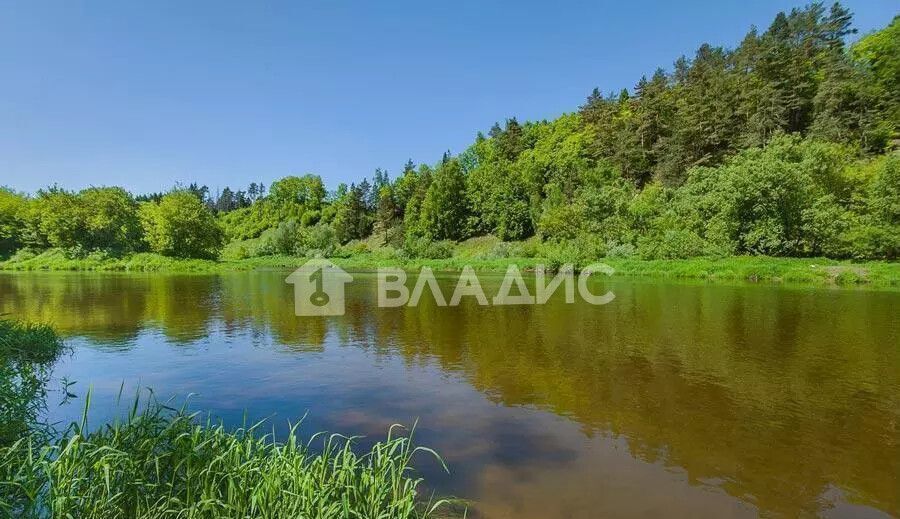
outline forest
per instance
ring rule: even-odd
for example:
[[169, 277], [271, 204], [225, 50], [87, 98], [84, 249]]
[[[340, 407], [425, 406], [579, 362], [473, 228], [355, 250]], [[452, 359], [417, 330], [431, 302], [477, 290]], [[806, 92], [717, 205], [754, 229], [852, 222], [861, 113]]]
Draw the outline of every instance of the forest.
[[0, 259], [22, 260], [56, 248], [69, 257], [121, 257], [144, 251], [177, 258], [238, 259], [268, 255], [337, 256], [376, 251], [384, 257], [437, 258], [452, 256], [455, 243], [478, 236], [499, 237], [503, 254], [528, 257], [548, 247], [564, 251], [577, 263], [602, 258], [666, 259], [747, 255], [852, 259], [897, 259], [900, 246], [900, 16], [884, 28], [856, 39], [850, 11], [836, 3], [830, 8], [818, 3], [777, 15], [765, 31], [752, 27], [735, 49], [703, 44], [692, 57], [680, 56], [669, 70], [659, 69], [619, 92], [592, 91], [577, 110], [550, 121], [520, 122], [514, 117], [495, 124], [460, 153], [446, 152], [435, 164], [406, 163], [393, 179], [383, 168], [355, 183], [328, 189], [320, 176], [309, 174], [212, 193], [207, 186], [180, 185], [165, 193], [133, 194], [120, 187], [92, 187], [76, 192], [54, 185], [30, 195], [0, 188]]

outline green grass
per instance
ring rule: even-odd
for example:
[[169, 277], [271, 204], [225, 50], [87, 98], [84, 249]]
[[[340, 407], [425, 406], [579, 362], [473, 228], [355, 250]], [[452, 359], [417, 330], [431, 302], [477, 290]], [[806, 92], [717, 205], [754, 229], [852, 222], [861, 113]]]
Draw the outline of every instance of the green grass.
[[0, 319], [0, 446], [7, 445], [29, 433], [43, 433], [47, 428], [37, 422], [37, 418], [46, 406], [46, 386], [52, 365], [66, 349], [64, 343], [51, 326], [40, 324], [28, 324], [6, 319]]
[[717, 259], [699, 258], [684, 260], [634, 260], [612, 259], [602, 260], [616, 270], [616, 275], [626, 276], [717, 281], [741, 281], [765, 283], [785, 283], [850, 286], [900, 287], [900, 263], [883, 261], [863, 262], [836, 261], [823, 258], [777, 258], [753, 256], [743, 256]]
[[150, 398], [144, 405], [137, 396], [126, 417], [93, 430], [88, 427], [89, 392], [82, 420], [60, 433], [38, 423], [38, 416], [45, 408], [50, 369], [65, 349], [64, 343], [51, 326], [0, 319], [0, 516], [31, 519], [188, 518], [426, 518], [449, 509], [449, 501], [428, 499], [411, 465], [415, 457], [431, 456], [443, 467], [443, 461], [430, 449], [414, 446], [411, 432], [405, 435], [399, 426], [390, 427], [387, 438], [364, 452], [358, 452], [358, 439], [318, 433], [303, 443], [293, 425], [284, 441], [276, 442], [272, 434], [261, 434], [263, 423], [235, 430], [197, 419], [197, 415], [173, 409]]
[[[758, 256], [740, 256], [724, 258], [697, 258], [673, 260], [648, 260], [613, 258], [598, 258], [594, 260], [612, 265], [619, 276], [701, 280], [710, 282], [727, 281], [743, 281], [761, 283], [788, 283], [839, 286], [900, 287], [900, 263], [892, 261], [851, 262], [819, 258], [777, 258]], [[426, 266], [435, 270], [456, 271], [471, 265], [475, 270], [504, 272], [511, 263], [527, 270], [541, 264], [552, 267], [571, 262], [582, 267], [594, 261], [581, 258], [568, 258], [565, 252], [533, 240], [505, 245], [495, 238], [483, 237], [465, 241], [455, 246], [452, 257], [439, 259], [410, 258], [391, 248], [363, 248], [365, 252], [356, 252], [345, 257], [331, 258], [335, 263], [345, 269], [367, 270], [387, 266], [415, 269]], [[308, 259], [294, 256], [265, 256], [240, 259], [225, 259], [218, 261], [168, 258], [157, 254], [143, 253], [122, 258], [92, 257], [71, 259], [56, 249], [36, 255], [27, 255], [0, 262], [0, 270], [69, 270], [199, 273], [269, 269], [291, 269], [301, 265]]]
[[0, 269], [20, 271], [124, 271], [147, 272], [171, 271], [180, 272], [207, 272], [216, 270], [221, 266], [219, 262], [209, 260], [172, 258], [152, 253], [141, 253], [120, 257], [113, 257], [100, 253], [89, 254], [85, 257], [69, 257], [60, 249], [51, 249], [37, 254], [18, 254], [4, 262], [0, 262]]
[[33, 362], [45, 363], [54, 361], [63, 349], [63, 341], [51, 325], [30, 323], [25, 323], [15, 320], [0, 318], [0, 358], [15, 358]]
[[303, 443], [294, 425], [285, 440], [277, 443], [270, 435], [260, 433], [261, 425], [230, 431], [219, 425], [197, 422], [195, 415], [151, 401], [142, 406], [137, 398], [126, 418], [87, 433], [86, 418], [73, 425], [53, 443], [27, 438], [0, 450], [0, 515], [27, 518], [60, 518], [103, 519], [116, 517], [144, 519], [170, 517], [201, 519], [234, 518], [430, 518], [448, 502], [429, 500], [421, 490], [421, 479], [416, 477], [410, 464], [419, 454], [439, 458], [432, 450], [412, 445], [412, 434], [402, 436], [399, 426], [391, 427], [387, 438], [360, 455], [354, 451], [355, 438], [318, 434]]

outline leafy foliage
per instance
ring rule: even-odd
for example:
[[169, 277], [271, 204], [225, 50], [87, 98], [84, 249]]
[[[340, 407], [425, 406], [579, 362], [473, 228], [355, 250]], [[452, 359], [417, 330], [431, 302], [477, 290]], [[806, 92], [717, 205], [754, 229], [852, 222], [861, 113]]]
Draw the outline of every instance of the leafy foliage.
[[28, 202], [25, 197], [5, 188], [0, 188], [0, 256], [6, 255], [20, 248], [24, 245], [25, 219], [25, 211]]
[[381, 168], [372, 177], [328, 193], [317, 175], [287, 176], [267, 186], [253, 182], [246, 191], [226, 188], [212, 196], [208, 187], [194, 184], [166, 195], [157, 193], [134, 198], [119, 188], [92, 188], [76, 193], [53, 187], [29, 197], [0, 190], [0, 256], [57, 246], [73, 257], [152, 250], [169, 256], [215, 258], [223, 236], [229, 241], [254, 245], [228, 248], [230, 257], [277, 254], [344, 254], [357, 248], [399, 247], [409, 257], [442, 257], [449, 254], [446, 243], [490, 234], [507, 242], [539, 238], [559, 257], [639, 256], [645, 259], [748, 254], [894, 260], [898, 255], [897, 133], [900, 116], [900, 17], [847, 48], [845, 38], [854, 32], [851, 13], [840, 5], [815, 4], [778, 14], [766, 30], [751, 29], [735, 50], [703, 43], [691, 57], [678, 57], [670, 71], [659, 69], [631, 88], [605, 94], [595, 89], [578, 110], [550, 121], [520, 122], [514, 117], [497, 124], [456, 157], [447, 152], [435, 165], [407, 163], [393, 182]]
[[162, 197], [159, 203], [147, 202], [141, 206], [140, 215], [145, 231], [144, 238], [152, 251], [169, 256], [191, 258], [213, 258], [217, 256], [223, 242], [223, 232], [210, 211], [190, 192], [183, 190], [176, 190]]

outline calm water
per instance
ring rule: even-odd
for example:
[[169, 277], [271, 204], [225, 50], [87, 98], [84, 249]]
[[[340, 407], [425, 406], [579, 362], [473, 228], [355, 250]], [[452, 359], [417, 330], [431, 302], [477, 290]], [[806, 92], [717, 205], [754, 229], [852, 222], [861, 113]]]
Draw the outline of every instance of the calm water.
[[[337, 318], [298, 318], [293, 313], [292, 287], [284, 283], [284, 271], [202, 276], [63, 274], [0, 274], [0, 313], [54, 323], [74, 344], [74, 353], [58, 363], [53, 376], [76, 381], [76, 394], [94, 386], [94, 422], [112, 417], [119, 388], [152, 387], [161, 397], [193, 395], [189, 404], [232, 423], [269, 416], [278, 425], [307, 413], [304, 431], [329, 430], [381, 438], [391, 423], [418, 423], [418, 439], [444, 455], [452, 474], [442, 474], [432, 462], [420, 466], [437, 492], [471, 499], [480, 517], [505, 518], [636, 516], [699, 517], [790, 516], [881, 517], [900, 514], [900, 293], [748, 286], [717, 286], [618, 281], [606, 284], [618, 297], [608, 306], [567, 305], [559, 299], [540, 307], [480, 307], [468, 301], [455, 308], [437, 308], [427, 296], [417, 308], [380, 309], [375, 306], [375, 277], [360, 273], [349, 287], [347, 315]], [[63, 422], [77, 419], [80, 403], [51, 407], [51, 418]], [[499, 277], [481, 280], [489, 295], [499, 287]], [[456, 277], [442, 279], [448, 298]]]

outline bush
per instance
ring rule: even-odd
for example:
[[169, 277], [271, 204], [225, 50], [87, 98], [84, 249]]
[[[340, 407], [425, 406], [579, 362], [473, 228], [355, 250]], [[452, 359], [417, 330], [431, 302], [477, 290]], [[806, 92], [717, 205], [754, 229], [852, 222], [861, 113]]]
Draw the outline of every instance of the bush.
[[599, 236], [588, 234], [582, 234], [571, 240], [546, 242], [541, 246], [539, 255], [547, 259], [548, 268], [557, 269], [568, 263], [578, 268], [594, 263], [606, 255], [606, 245]]
[[513, 245], [507, 242], [499, 242], [486, 254], [480, 259], [510, 258], [509, 257], [514, 257], [513, 250], [514, 249]]
[[401, 251], [392, 246], [388, 245], [387, 246], [379, 247], [371, 251], [372, 257], [373, 259], [384, 260], [399, 260], [401, 257]]
[[223, 244], [224, 233], [207, 207], [191, 192], [184, 190], [175, 190], [163, 196], [159, 203], [149, 202], [142, 204], [140, 214], [145, 234], [144, 238], [152, 251], [163, 255], [184, 258], [216, 258]]
[[240, 260], [260, 255], [260, 249], [261, 247], [260, 240], [257, 239], [253, 240], [240, 240], [231, 242], [225, 245], [220, 255], [220, 258], [226, 260]]
[[281, 222], [274, 230], [267, 240], [267, 249], [273, 254], [291, 255], [300, 253], [302, 248], [301, 244], [300, 227], [295, 220], [290, 220], [285, 222]]
[[335, 253], [335, 256], [347, 258], [369, 252], [369, 248], [366, 242], [358, 240], [353, 240], [339, 247]]
[[318, 224], [313, 226], [300, 229], [300, 242], [301, 248], [298, 252], [302, 255], [309, 257], [317, 256], [330, 257], [334, 255], [340, 245], [335, 231], [330, 225], [324, 224]]
[[29, 248], [23, 248], [16, 251], [8, 260], [10, 263], [26, 261], [31, 259], [37, 256], [39, 252], [33, 249]]
[[454, 242], [448, 240], [432, 241], [426, 238], [418, 238], [408, 237], [404, 247], [404, 251], [407, 256], [412, 258], [433, 259], [445, 259], [453, 256], [454, 246]]
[[849, 230], [846, 235], [847, 247], [851, 256], [856, 259], [870, 259], [881, 258], [896, 259], [900, 253], [900, 230], [895, 226], [879, 225], [879, 223], [870, 218], [860, 218]]
[[710, 247], [704, 240], [693, 231], [685, 229], [668, 229], [657, 235], [650, 235], [642, 237], [638, 240], [637, 252], [642, 259], [675, 259], [688, 258], [707, 255], [711, 252]]
[[635, 246], [630, 243], [621, 243], [611, 242], [607, 244], [606, 257], [610, 258], [625, 259], [632, 258], [637, 255], [637, 250]]
[[308, 227], [312, 226], [316, 224], [320, 221], [321, 217], [321, 211], [317, 210], [310, 210], [305, 212], [304, 212], [301, 218], [301, 226]]
[[521, 242], [500, 242], [496, 244], [488, 251], [478, 255], [478, 259], [488, 260], [493, 259], [516, 258], [530, 258], [538, 255], [536, 242], [532, 240]]

